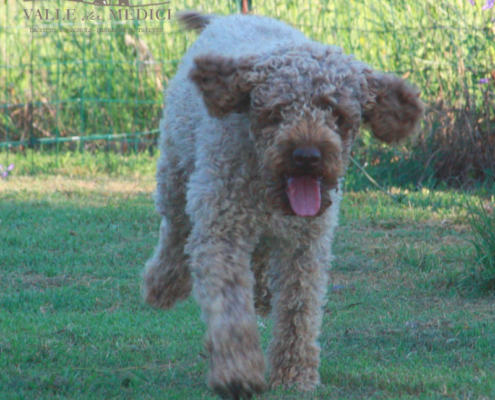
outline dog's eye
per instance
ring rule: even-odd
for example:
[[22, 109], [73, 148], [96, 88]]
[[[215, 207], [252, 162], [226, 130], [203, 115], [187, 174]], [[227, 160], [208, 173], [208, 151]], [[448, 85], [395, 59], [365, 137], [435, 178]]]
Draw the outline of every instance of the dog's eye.
[[339, 127], [343, 127], [346, 122], [347, 119], [345, 115], [342, 111], [338, 109], [334, 109], [332, 114], [336, 121], [336, 123]]
[[332, 112], [333, 125], [336, 125], [339, 135], [346, 136], [348, 132], [354, 130], [354, 121], [351, 115], [346, 112], [347, 110], [340, 109], [336, 107]]
[[269, 110], [265, 109], [266, 110], [261, 110], [258, 112], [256, 116], [259, 122], [262, 126], [268, 126], [279, 125], [282, 121], [282, 117], [280, 113], [273, 110]]
[[278, 125], [282, 122], [282, 118], [281, 115], [275, 115], [271, 117], [270, 117], [268, 121], [269, 124], [272, 125]]
[[282, 121], [282, 116], [280, 111], [277, 107], [273, 109], [267, 110], [264, 117], [265, 117], [266, 123], [270, 125], [277, 125], [281, 123]]
[[313, 102], [314, 106], [319, 108], [323, 110], [328, 110], [332, 108], [332, 101], [329, 97], [321, 95], [318, 95], [313, 98]]

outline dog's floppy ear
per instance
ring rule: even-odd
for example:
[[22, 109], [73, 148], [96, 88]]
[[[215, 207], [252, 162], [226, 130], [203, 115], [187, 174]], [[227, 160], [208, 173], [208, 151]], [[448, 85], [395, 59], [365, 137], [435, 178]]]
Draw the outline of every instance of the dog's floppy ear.
[[391, 143], [396, 142], [406, 137], [414, 131], [418, 126], [424, 111], [424, 106], [419, 97], [419, 91], [404, 80], [394, 75], [390, 74], [379, 73], [374, 71], [366, 71], [365, 73], [368, 89], [368, 98], [363, 108], [363, 114], [364, 122], [370, 127], [373, 134], [379, 139], [387, 143]]
[[250, 102], [250, 92], [255, 86], [249, 78], [255, 62], [254, 58], [247, 57], [236, 59], [213, 55], [198, 56], [194, 60], [194, 66], [189, 75], [192, 80], [198, 87], [203, 96], [204, 101], [210, 114], [217, 117], [221, 117], [232, 112], [243, 112], [248, 109]]

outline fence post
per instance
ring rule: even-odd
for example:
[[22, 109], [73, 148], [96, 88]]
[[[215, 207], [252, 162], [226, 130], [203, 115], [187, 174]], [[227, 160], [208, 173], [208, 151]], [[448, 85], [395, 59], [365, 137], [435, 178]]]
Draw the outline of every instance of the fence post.
[[252, 7], [252, 0], [236, 0], [237, 4], [238, 12], [242, 13], [243, 14], [247, 14], [251, 11]]

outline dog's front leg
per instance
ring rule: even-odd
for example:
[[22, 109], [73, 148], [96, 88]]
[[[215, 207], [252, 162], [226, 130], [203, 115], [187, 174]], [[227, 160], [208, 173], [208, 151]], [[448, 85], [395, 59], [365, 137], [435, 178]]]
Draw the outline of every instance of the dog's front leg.
[[281, 243], [278, 250], [273, 253], [270, 268], [274, 323], [273, 336], [269, 351], [269, 358], [271, 366], [270, 383], [272, 387], [281, 386], [288, 387], [295, 386], [300, 390], [313, 390], [319, 383], [320, 348], [317, 342], [320, 331], [322, 316], [322, 307], [324, 302], [328, 277], [324, 262], [317, 256], [315, 246], [311, 245], [304, 245], [295, 246], [288, 243]]
[[[264, 377], [265, 363], [261, 350], [253, 303], [253, 277], [250, 267], [250, 256], [254, 246], [253, 237], [245, 228], [239, 229], [241, 222], [232, 223], [232, 218], [220, 219], [206, 229], [199, 224], [195, 224], [187, 249], [191, 256], [191, 267], [193, 274], [195, 295], [202, 309], [207, 325], [206, 345], [211, 357], [211, 370], [209, 376], [209, 385], [219, 394], [224, 397], [238, 399], [248, 399], [255, 393], [263, 391], [266, 385]], [[220, 220], [228, 222], [231, 228], [218, 225]]]

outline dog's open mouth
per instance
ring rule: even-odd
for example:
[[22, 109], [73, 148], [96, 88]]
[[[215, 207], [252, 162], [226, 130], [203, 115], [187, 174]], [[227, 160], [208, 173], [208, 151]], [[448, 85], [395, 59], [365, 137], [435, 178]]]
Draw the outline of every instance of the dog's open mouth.
[[291, 207], [294, 213], [299, 216], [306, 217], [317, 215], [320, 210], [321, 204], [321, 190], [320, 183], [321, 179], [306, 175], [305, 176], [293, 177], [289, 177], [287, 180], [287, 193]]

